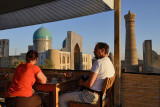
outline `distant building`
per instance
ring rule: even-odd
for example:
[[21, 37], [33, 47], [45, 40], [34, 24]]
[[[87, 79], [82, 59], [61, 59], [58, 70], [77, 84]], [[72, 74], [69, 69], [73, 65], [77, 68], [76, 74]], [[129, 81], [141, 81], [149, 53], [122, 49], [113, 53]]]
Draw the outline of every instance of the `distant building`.
[[18, 62], [17, 61], [21, 60], [25, 60], [26, 54], [27, 53], [22, 53], [19, 55], [12, 56], [4, 57], [0, 57], [0, 67], [10, 67], [14, 64]]
[[28, 50], [33, 50], [33, 45], [29, 45], [28, 48]]
[[145, 40], [143, 44], [143, 61], [144, 63], [143, 68], [143, 72], [152, 72], [153, 71], [152, 64], [152, 41], [150, 40]]
[[0, 57], [8, 57], [9, 55], [9, 40], [7, 39], [1, 39], [0, 42]]
[[144, 61], [143, 66], [143, 72], [150, 73], [160, 73], [160, 56], [159, 58], [160, 54], [159, 56], [153, 49], [152, 51], [152, 40], [145, 40], [143, 44], [143, 63]]
[[[29, 45], [28, 48], [28, 50], [32, 50], [32, 49], [36, 50], [39, 54], [38, 65], [45, 65], [45, 60], [47, 59], [51, 60], [54, 67], [53, 69], [63, 69], [80, 70], [90, 70], [92, 66], [92, 56], [89, 54], [82, 54], [82, 36], [79, 35], [71, 31], [69, 31], [68, 30], [66, 39], [63, 41], [61, 50], [56, 49], [52, 49], [52, 37], [51, 33], [46, 29], [47, 28], [41, 27], [34, 32], [33, 37], [33, 45]], [[1, 67], [8, 67], [14, 63], [16, 61], [20, 59], [25, 59], [24, 54], [22, 55], [16, 56], [12, 56], [13, 58], [10, 57], [10, 56], [6, 59], [5, 58], [1, 58], [0, 61]], [[8, 65], [3, 63], [4, 60], [9, 60], [8, 61]]]

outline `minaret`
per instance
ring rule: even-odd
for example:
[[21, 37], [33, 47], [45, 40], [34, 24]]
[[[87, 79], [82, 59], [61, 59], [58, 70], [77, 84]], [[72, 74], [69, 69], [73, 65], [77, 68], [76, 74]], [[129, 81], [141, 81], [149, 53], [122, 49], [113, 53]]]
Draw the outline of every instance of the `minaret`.
[[138, 72], [138, 63], [137, 50], [136, 45], [135, 30], [135, 19], [136, 15], [131, 13], [130, 9], [127, 15], [126, 13], [125, 17], [124, 15], [125, 20], [126, 32], [125, 52], [125, 67], [127, 72]]
[[109, 57], [112, 63], [114, 64], [114, 57], [112, 52], [110, 52], [109, 55]]

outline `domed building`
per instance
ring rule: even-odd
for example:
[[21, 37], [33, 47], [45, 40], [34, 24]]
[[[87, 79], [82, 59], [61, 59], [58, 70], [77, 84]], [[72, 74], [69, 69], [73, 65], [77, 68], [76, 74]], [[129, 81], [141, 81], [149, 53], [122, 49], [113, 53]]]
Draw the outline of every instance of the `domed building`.
[[47, 59], [51, 60], [53, 65], [54, 65], [54, 69], [64, 69], [81, 70], [90, 70], [92, 66], [92, 56], [88, 54], [82, 54], [82, 36], [79, 35], [71, 31], [69, 31], [67, 32], [67, 36], [62, 43], [62, 49], [60, 50], [56, 49], [52, 49], [52, 37], [51, 33], [46, 29], [47, 28], [41, 27], [34, 32], [33, 37], [33, 48], [31, 49], [37, 50], [39, 54], [38, 65], [45, 65], [45, 60]]
[[[62, 49], [52, 49], [52, 36], [50, 32], [50, 31], [43, 27], [41, 27], [35, 31], [33, 35], [33, 45], [30, 45], [28, 46], [28, 50], [35, 50], [39, 53], [39, 57], [37, 62], [39, 66], [41, 65], [45, 65], [45, 60], [48, 59], [52, 62], [52, 65], [54, 65], [52, 69], [62, 69], [81, 70], [90, 70], [92, 66], [92, 56], [89, 54], [82, 54], [82, 36], [79, 35], [71, 31], [69, 31], [67, 32], [67, 36], [62, 43]], [[0, 60], [0, 66], [3, 67], [9, 67], [13, 64], [12, 63], [21, 59], [25, 60], [25, 57], [26, 53], [23, 53], [20, 55], [5, 57], [1, 57]], [[8, 63], [4, 62], [4, 60], [8, 60]]]
[[38, 29], [34, 32], [33, 37], [33, 49], [40, 53], [41, 52], [43, 52], [47, 50], [52, 49], [52, 35], [51, 34], [46, 28], [42, 27]]

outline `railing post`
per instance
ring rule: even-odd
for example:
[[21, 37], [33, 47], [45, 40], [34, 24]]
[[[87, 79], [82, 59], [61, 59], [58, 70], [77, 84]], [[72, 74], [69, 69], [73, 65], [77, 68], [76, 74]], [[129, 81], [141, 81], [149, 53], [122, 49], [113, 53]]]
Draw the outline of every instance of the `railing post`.
[[121, 81], [120, 83], [121, 77], [121, 0], [114, 0], [114, 68], [115, 66], [116, 75], [114, 87], [114, 107], [120, 107], [121, 105]]

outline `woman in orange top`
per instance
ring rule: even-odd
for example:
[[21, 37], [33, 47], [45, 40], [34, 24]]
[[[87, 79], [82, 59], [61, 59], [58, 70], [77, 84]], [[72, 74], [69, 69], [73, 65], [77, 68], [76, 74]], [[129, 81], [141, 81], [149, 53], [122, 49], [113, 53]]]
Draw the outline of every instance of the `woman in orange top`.
[[38, 96], [33, 94], [33, 92], [32, 87], [35, 82], [36, 81], [40, 83], [45, 84], [47, 80], [46, 76], [43, 73], [40, 68], [36, 65], [38, 58], [38, 52], [34, 51], [35, 50], [31, 50], [27, 52], [26, 57], [26, 62], [28, 63], [23, 63], [21, 64], [15, 69], [13, 78], [10, 86], [7, 92], [6, 105], [8, 107], [40, 107], [41, 105], [41, 98]]

